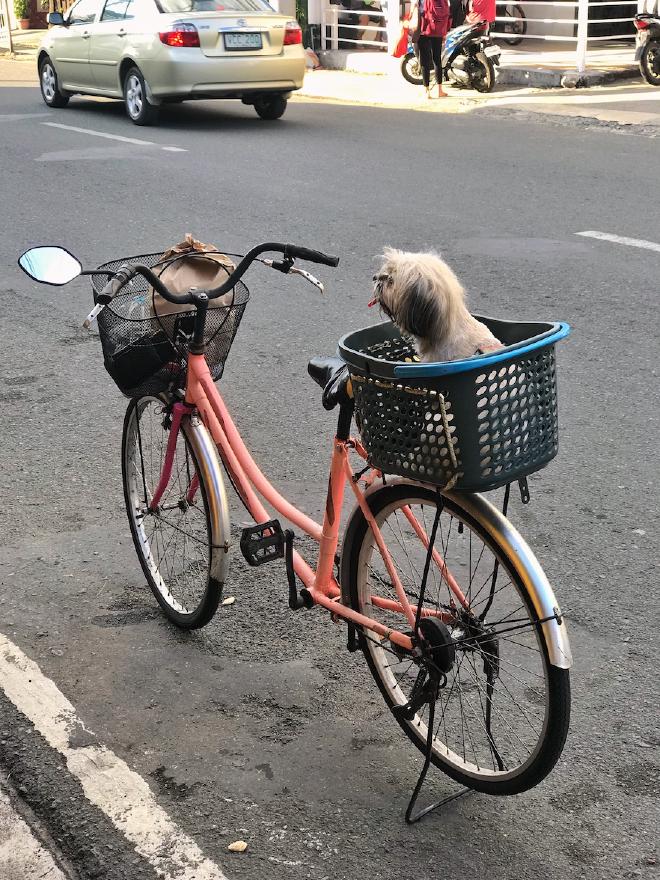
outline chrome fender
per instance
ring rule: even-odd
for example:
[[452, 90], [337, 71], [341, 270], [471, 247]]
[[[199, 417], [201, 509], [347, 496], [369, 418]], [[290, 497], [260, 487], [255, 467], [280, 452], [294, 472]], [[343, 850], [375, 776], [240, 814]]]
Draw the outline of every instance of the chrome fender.
[[[551, 618], [541, 625], [551, 665], [568, 670], [573, 664], [566, 624], [550, 584], [540, 564], [530, 548], [517, 530], [501, 512], [482, 495], [477, 493], [445, 492], [445, 494], [483, 527], [509, 558], [530, 596], [539, 619]], [[409, 485], [413, 488], [421, 486], [437, 492], [437, 486], [417, 483], [404, 479], [388, 480], [388, 486], [396, 484]], [[357, 504], [349, 517], [345, 534], [349, 531], [350, 523], [354, 516], [363, 515]], [[382, 482], [369, 487], [365, 493], [365, 498], [383, 488]], [[343, 596], [342, 601], [347, 605], [349, 597]]]
[[208, 431], [201, 421], [198, 415], [194, 414], [188, 419], [183, 420], [182, 429], [194, 452], [199, 466], [201, 476], [207, 488], [207, 498], [211, 529], [212, 544], [214, 551], [211, 556], [210, 576], [222, 585], [226, 580], [228, 569], [228, 554], [230, 543], [230, 522], [228, 505], [221, 465], [216, 447]]

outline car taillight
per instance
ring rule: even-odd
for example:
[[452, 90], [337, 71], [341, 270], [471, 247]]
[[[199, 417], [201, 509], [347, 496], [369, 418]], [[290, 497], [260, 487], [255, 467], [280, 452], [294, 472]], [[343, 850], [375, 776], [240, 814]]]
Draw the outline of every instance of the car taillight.
[[285, 26], [285, 31], [283, 45], [294, 45], [302, 43], [302, 31], [297, 21], [288, 21]]
[[178, 23], [174, 25], [172, 30], [159, 33], [160, 41], [166, 45], [174, 47], [200, 47], [200, 43], [198, 31], [194, 25], [187, 23]]
[[649, 23], [648, 20], [639, 19], [635, 19], [634, 21], [634, 25], [638, 30], [645, 29], [649, 27]]

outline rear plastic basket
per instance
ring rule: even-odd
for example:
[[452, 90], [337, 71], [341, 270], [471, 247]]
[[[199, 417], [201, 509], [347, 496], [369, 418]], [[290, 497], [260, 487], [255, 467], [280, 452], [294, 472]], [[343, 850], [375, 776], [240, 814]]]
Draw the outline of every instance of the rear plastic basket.
[[348, 334], [339, 341], [340, 354], [349, 367], [354, 392], [356, 421], [371, 463], [383, 472], [445, 487], [474, 491], [492, 490], [537, 471], [556, 456], [558, 449], [557, 393], [555, 369], [555, 343], [569, 334], [569, 326], [557, 323], [518, 323], [477, 316], [506, 347], [493, 353], [458, 361], [432, 364], [419, 362], [412, 342], [389, 322]]
[[[153, 315], [151, 290], [148, 281], [138, 274], [98, 315], [98, 325], [106, 369], [121, 391], [128, 397], [159, 394], [174, 385], [181, 385], [185, 380], [186, 358], [194, 326], [195, 310], [181, 311], [174, 314]], [[208, 306], [205, 334], [206, 356], [214, 380], [219, 379], [249, 297], [248, 289], [241, 281], [234, 286], [231, 304], [216, 307]], [[125, 263], [140, 263], [151, 268], [161, 261], [162, 254], [148, 254], [112, 261], [97, 268], [99, 273], [92, 276], [94, 302], [110, 277], [104, 272], [115, 272]]]

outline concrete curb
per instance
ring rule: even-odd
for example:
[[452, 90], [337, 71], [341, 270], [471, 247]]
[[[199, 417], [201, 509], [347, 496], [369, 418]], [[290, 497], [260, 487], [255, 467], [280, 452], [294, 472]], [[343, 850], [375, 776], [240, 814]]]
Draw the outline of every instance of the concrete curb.
[[504, 67], [499, 68], [497, 82], [503, 85], [518, 85], [533, 88], [586, 88], [604, 85], [611, 82], [639, 77], [638, 70], [635, 66], [631, 65], [624, 68], [601, 71], [588, 71], [581, 75], [574, 70], [566, 69], [556, 69]]
[[[509, 66], [505, 65], [498, 68], [497, 82], [502, 85], [517, 85], [529, 88], [587, 88], [602, 85], [622, 79], [636, 78], [638, 74], [637, 66], [633, 64], [602, 70], [590, 70], [579, 76], [574, 69], [531, 66], [525, 67], [521, 65]], [[399, 60], [383, 54], [340, 51], [322, 51], [317, 53], [324, 70], [340, 70], [372, 76], [387, 76], [393, 73], [398, 73]]]

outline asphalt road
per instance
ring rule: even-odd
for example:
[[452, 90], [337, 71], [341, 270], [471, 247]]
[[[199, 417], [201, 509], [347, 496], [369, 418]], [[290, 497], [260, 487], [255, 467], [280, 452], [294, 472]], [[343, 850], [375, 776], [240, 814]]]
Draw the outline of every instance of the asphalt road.
[[[1, 347], [3, 541], [0, 553], [0, 629], [68, 699], [85, 726], [76, 733], [78, 745], [102, 744], [150, 786], [143, 793], [231, 880], [467, 878], [652, 878], [657, 870], [658, 808], [658, 402], [658, 252], [577, 237], [584, 229], [659, 241], [656, 202], [657, 142], [642, 133], [503, 115], [452, 116], [301, 103], [292, 105], [281, 123], [267, 124], [241, 105], [205, 104], [169, 109], [158, 129], [130, 127], [118, 104], [76, 100], [64, 111], [46, 112], [35, 88], [4, 88], [0, 89]], [[162, 620], [136, 562], [123, 509], [119, 446], [125, 402], [103, 370], [99, 344], [80, 327], [92, 298], [82, 279], [64, 289], [38, 287], [17, 270], [16, 257], [31, 244], [62, 242], [90, 268], [107, 259], [163, 250], [187, 232], [239, 253], [262, 239], [288, 240], [341, 255], [340, 268], [318, 272], [328, 284], [325, 297], [303, 282], [256, 269], [248, 281], [253, 294], [221, 386], [253, 451], [276, 484], [314, 516], [322, 510], [333, 423], [305, 370], [309, 356], [333, 352], [339, 335], [378, 318], [366, 309], [375, 257], [384, 245], [439, 248], [464, 281], [475, 311], [511, 318], [569, 321], [574, 332], [559, 352], [561, 447], [558, 460], [531, 480], [532, 505], [512, 504], [511, 517], [535, 548], [567, 613], [575, 660], [573, 721], [564, 756], [549, 780], [525, 795], [502, 800], [473, 795], [410, 829], [402, 819], [421, 761], [390, 718], [361, 657], [346, 653], [344, 632], [318, 612], [289, 612], [283, 568], [247, 569], [236, 549], [229, 591], [237, 600], [201, 632], [183, 636]], [[74, 877], [120, 880], [155, 877], [157, 860], [140, 853], [98, 806], [55, 746], [0, 692], [0, 771], [60, 865]], [[454, 784], [436, 772], [430, 780], [437, 794], [452, 793]], [[239, 837], [250, 844], [243, 855], [226, 851]], [[88, 131], [147, 141], [150, 145], [103, 138]]]

